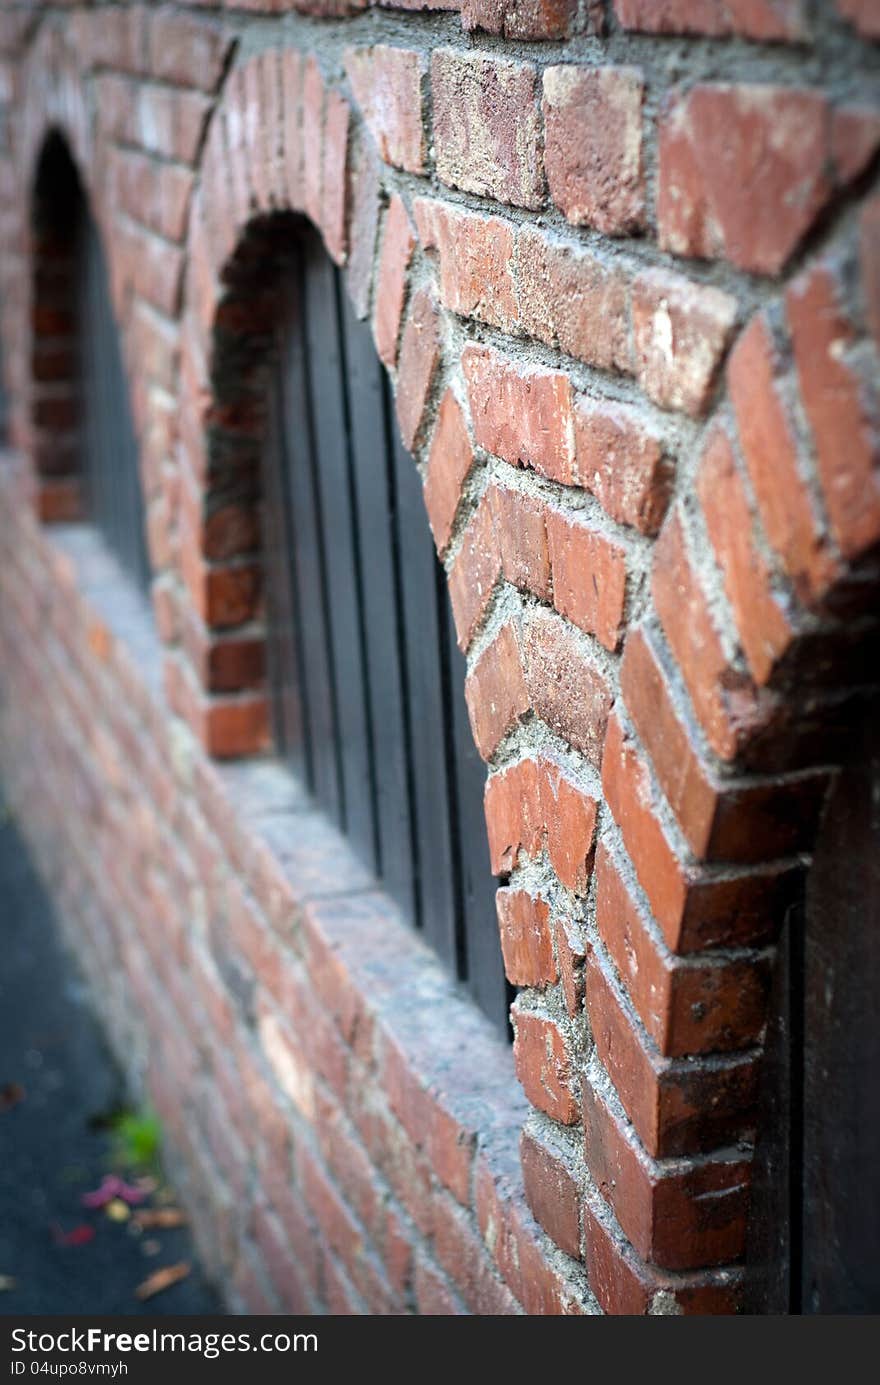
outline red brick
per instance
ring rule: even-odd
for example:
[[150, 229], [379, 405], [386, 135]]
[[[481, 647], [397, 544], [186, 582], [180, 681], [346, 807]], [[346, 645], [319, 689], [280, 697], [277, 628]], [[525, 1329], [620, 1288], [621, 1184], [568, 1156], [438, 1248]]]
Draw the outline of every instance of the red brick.
[[671, 488], [672, 465], [665, 455], [662, 442], [648, 422], [626, 405], [600, 402], [582, 396], [575, 405], [576, 480], [594, 495], [612, 519], [619, 523], [630, 525], [646, 534], [655, 534], [664, 516]]
[[744, 331], [731, 354], [727, 375], [742, 447], [765, 532], [800, 596], [808, 601], [826, 591], [836, 575], [836, 565], [821, 530], [799, 464], [795, 433], [781, 388], [782, 366], [766, 317], [756, 316]]
[[744, 1250], [749, 1183], [749, 1160], [724, 1156], [692, 1164], [675, 1162], [670, 1169], [647, 1158], [629, 1126], [616, 1116], [603, 1096], [588, 1080], [583, 1083], [584, 1103], [585, 1155], [594, 1183], [613, 1208], [621, 1228], [640, 1257], [669, 1270], [683, 1270], [735, 1261]]
[[[576, 0], [461, 0], [462, 25], [466, 32], [482, 31], [514, 40], [564, 39], [570, 35], [578, 10]], [[590, 0], [587, 32], [601, 32], [602, 24], [601, 11], [595, 0]]]
[[397, 358], [397, 345], [404, 305], [409, 267], [415, 245], [415, 236], [402, 199], [395, 194], [391, 199], [386, 219], [379, 263], [375, 302], [373, 331], [378, 353], [384, 365], [395, 366]]
[[546, 1126], [529, 1126], [522, 1132], [520, 1150], [525, 1196], [536, 1221], [564, 1252], [576, 1259], [580, 1258], [580, 1195], [577, 1180], [559, 1143], [551, 1138]]
[[421, 289], [412, 297], [401, 340], [396, 388], [396, 411], [404, 446], [412, 452], [420, 437], [425, 413], [440, 355], [440, 343], [437, 305], [429, 291]]
[[546, 601], [551, 599], [551, 574], [546, 527], [547, 508], [544, 503], [518, 490], [493, 483], [486, 490], [486, 497], [494, 524], [495, 540], [503, 575], [507, 582]]
[[553, 583], [553, 604], [558, 611], [587, 633], [594, 635], [610, 651], [617, 649], [623, 620], [626, 596], [627, 559], [624, 547], [582, 520], [548, 508], [546, 515], [547, 539]]
[[480, 656], [467, 678], [466, 696], [474, 739], [483, 758], [489, 760], [503, 739], [529, 710], [529, 697], [523, 677], [519, 636], [514, 625], [505, 624]]
[[621, 689], [629, 716], [650, 758], [657, 780], [696, 858], [703, 860], [754, 862], [811, 850], [828, 779], [822, 772], [802, 774], [779, 780], [738, 779], [718, 781], [702, 758], [677, 707], [654, 645], [646, 631], [637, 628], [628, 635], [621, 667]]
[[709, 874], [680, 858], [663, 825], [660, 806], [651, 784], [648, 768], [632, 740], [627, 738], [616, 711], [610, 718], [602, 770], [603, 787], [608, 805], [620, 829], [638, 878], [669, 948], [677, 952], [690, 952], [717, 945], [733, 946], [763, 941], [774, 935], [795, 884], [793, 868], [773, 866], [758, 870], [721, 875]]
[[794, 632], [785, 607], [784, 594], [776, 595], [772, 575], [755, 539], [752, 516], [742, 480], [738, 473], [729, 439], [723, 428], [717, 427], [711, 434], [702, 457], [697, 476], [697, 490], [742, 645], [751, 673], [759, 685], [768, 681], [776, 665], [792, 642]]
[[635, 373], [630, 335], [629, 288], [626, 276], [615, 266], [580, 246], [564, 242], [533, 227], [522, 227], [517, 236], [517, 284], [520, 324], [525, 332], [599, 369]]
[[432, 53], [431, 76], [437, 175], [447, 185], [526, 208], [539, 208], [544, 200], [544, 178], [541, 158], [540, 121], [536, 92], [536, 74], [534, 66], [440, 48]]
[[841, 16], [853, 26], [857, 32], [867, 38], [876, 40], [880, 39], [880, 15], [877, 8], [876, 0], [836, 0], [837, 9]]
[[557, 972], [551, 939], [549, 906], [544, 898], [521, 889], [501, 888], [495, 896], [502, 951], [507, 979], [515, 986], [532, 986], [543, 989], [557, 980]]
[[587, 961], [587, 1010], [598, 1056], [614, 1084], [623, 1107], [648, 1155], [658, 1159], [722, 1147], [750, 1133], [754, 1128], [758, 1065], [753, 1054], [728, 1058], [672, 1060], [653, 1055], [639, 1032], [635, 1018], [628, 1013], [593, 951]]
[[324, 102], [325, 89], [320, 69], [314, 57], [310, 55], [305, 64], [302, 82], [302, 122], [299, 137], [303, 150], [302, 164], [303, 172], [303, 208], [315, 226], [321, 227], [321, 185], [323, 166], [319, 153], [323, 148]]
[[876, 393], [860, 375], [857, 359], [858, 344], [855, 331], [840, 302], [842, 287], [828, 266], [819, 265], [803, 273], [788, 290], [786, 303], [801, 394], [814, 439], [820, 480], [832, 530], [844, 554], [851, 559], [860, 556], [880, 538], [880, 438], [878, 434]]
[[831, 142], [831, 154], [837, 183], [844, 185], [859, 177], [866, 169], [880, 146], [880, 111], [868, 106], [854, 105], [837, 108], [832, 113]]
[[[207, 20], [173, 13], [170, 8], [163, 8], [153, 14], [150, 19], [149, 44], [151, 74], [158, 79], [211, 92], [217, 89], [233, 38], [218, 26]], [[102, 26], [106, 21], [106, 16], [96, 17]]]
[[536, 609], [524, 632], [526, 678], [531, 705], [537, 715], [596, 766], [600, 763], [611, 698], [604, 676], [579, 637], [554, 614]]
[[345, 65], [355, 101], [361, 109], [366, 125], [375, 141], [382, 159], [393, 166], [417, 174], [425, 170], [425, 141], [423, 127], [422, 60], [416, 51], [382, 45], [348, 49], [345, 56]]
[[573, 1019], [582, 1014], [584, 999], [584, 967], [586, 956], [586, 947], [580, 935], [577, 924], [572, 919], [558, 918], [553, 921], [553, 933], [562, 989], [567, 1011]]
[[614, 0], [616, 14], [622, 28], [644, 32], [667, 34], [696, 34], [718, 37], [733, 35], [762, 41], [785, 40], [795, 41], [809, 36], [804, 0]]
[[727, 259], [739, 268], [773, 275], [782, 269], [832, 194], [826, 170], [830, 130], [828, 105], [823, 95], [813, 91], [767, 85], [702, 84], [672, 98], [661, 121], [659, 150], [658, 231], [661, 247], [677, 254]]
[[700, 722], [712, 749], [724, 760], [733, 759], [740, 748], [768, 718], [771, 704], [764, 699], [745, 674], [740, 674], [730, 665], [715, 627], [703, 586], [688, 554], [681, 518], [677, 510], [669, 516], [655, 547], [652, 580], [654, 600], [665, 634], [681, 670]]
[[730, 295], [716, 288], [696, 284], [680, 276], [658, 269], [644, 271], [634, 281], [632, 307], [637, 379], [647, 395], [663, 408], [681, 410], [693, 416], [700, 416], [708, 406], [713, 388], [735, 321], [737, 304]]
[[347, 173], [350, 109], [346, 100], [337, 92], [327, 91], [325, 104], [321, 206], [319, 223], [328, 252], [337, 265], [343, 264], [346, 258], [347, 206], [348, 179]]
[[440, 299], [443, 305], [459, 316], [472, 317], [507, 331], [516, 326], [518, 315], [513, 275], [514, 229], [511, 224], [497, 217], [489, 217], [432, 199], [420, 198], [414, 202], [414, 213], [422, 245], [428, 251], [436, 251], [439, 259]]
[[472, 464], [473, 453], [461, 407], [451, 389], [447, 389], [440, 402], [435, 429], [428, 458], [424, 495], [435, 543], [439, 553], [443, 554], [449, 542], [463, 484]]
[[517, 1003], [511, 1011], [515, 1029], [514, 1053], [517, 1075], [529, 1100], [538, 1108], [562, 1124], [575, 1124], [579, 1118], [578, 1106], [571, 1088], [572, 1076], [571, 1061], [566, 1042], [558, 1026], [552, 1019], [537, 1012], [523, 1009]]
[[604, 844], [600, 844], [596, 858], [596, 916], [599, 933], [647, 1033], [665, 1057], [746, 1048], [760, 1039], [765, 1020], [769, 970], [767, 961], [714, 959], [701, 964], [694, 960], [680, 961], [668, 952], [660, 937], [652, 933], [647, 918], [625, 884], [619, 868]]
[[622, 67], [581, 68], [573, 66], [548, 67], [543, 76], [545, 135], [545, 166], [551, 198], [573, 225], [588, 225], [607, 234], [628, 234], [642, 225], [645, 205], [642, 154], [642, 105], [645, 85], [639, 69]]
[[501, 577], [501, 559], [496, 536], [494, 519], [488, 497], [484, 495], [464, 533], [461, 546], [449, 574], [449, 591], [456, 628], [458, 644], [464, 652], [468, 649], [486, 610], [495, 587]]
[[566, 375], [537, 368], [521, 368], [492, 349], [468, 345], [462, 358], [475, 437], [477, 444], [514, 465], [529, 466], [548, 478], [570, 484], [573, 479], [573, 425], [570, 381]]
[[880, 196], [874, 196], [864, 206], [860, 215], [860, 262], [861, 276], [866, 303], [868, 323], [876, 346], [880, 351]]
[[495, 874], [509, 873], [515, 866], [519, 852], [535, 857], [544, 846], [552, 865], [563, 884], [575, 893], [585, 893], [591, 869], [597, 810], [596, 801], [566, 778], [558, 766], [547, 760], [526, 759], [488, 778], [486, 787], [485, 804], [492, 869]]

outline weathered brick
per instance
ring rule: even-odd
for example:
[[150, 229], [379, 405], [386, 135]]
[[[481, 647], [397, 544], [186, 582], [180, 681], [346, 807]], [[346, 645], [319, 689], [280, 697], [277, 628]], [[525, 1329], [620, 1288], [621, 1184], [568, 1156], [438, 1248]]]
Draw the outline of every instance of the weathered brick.
[[652, 578], [654, 600], [665, 634], [679, 665], [700, 722], [711, 746], [722, 759], [731, 760], [757, 728], [766, 722], [773, 704], [762, 696], [748, 677], [731, 666], [723, 649], [700, 578], [689, 556], [680, 514], [673, 512], [667, 519], [655, 548]]
[[813, 508], [812, 501], [799, 464], [796, 437], [781, 388], [782, 366], [767, 319], [759, 315], [750, 322], [731, 354], [727, 375], [743, 452], [767, 537], [780, 558], [799, 595], [808, 601], [822, 594], [832, 582], [838, 570]]
[[488, 55], [439, 49], [433, 53], [431, 68], [434, 136], [438, 177], [450, 186], [526, 208], [539, 208], [545, 198], [535, 71], [531, 65], [496, 59]]
[[770, 274], [780, 272], [832, 194], [826, 170], [829, 135], [829, 110], [825, 96], [811, 90], [765, 85], [702, 84], [672, 98], [661, 121], [659, 150], [658, 231], [661, 247], [677, 254], [727, 259], [740, 268]]
[[421, 434], [425, 413], [440, 355], [440, 344], [437, 306], [430, 292], [423, 289], [414, 294], [411, 300], [400, 345], [395, 403], [403, 444], [410, 452], [415, 448]]
[[648, 1034], [665, 1057], [746, 1048], [759, 1040], [765, 1023], [769, 973], [768, 961], [712, 959], [703, 963], [691, 958], [683, 962], [668, 952], [660, 938], [651, 932], [647, 918], [624, 881], [621, 870], [604, 844], [600, 844], [596, 857], [596, 914], [599, 933]]
[[437, 550], [442, 554], [448, 544], [464, 481], [472, 465], [473, 453], [461, 407], [451, 389], [447, 389], [441, 400], [429, 454], [425, 484], [425, 501]]
[[522, 227], [516, 241], [517, 285], [520, 325], [525, 332], [597, 368], [632, 374], [635, 370], [630, 335], [629, 286], [625, 274], [590, 251], [563, 241], [533, 227]]
[[722, 1156], [691, 1164], [675, 1162], [671, 1168], [648, 1159], [629, 1126], [617, 1116], [600, 1091], [587, 1080], [583, 1086], [586, 1160], [596, 1186], [613, 1208], [622, 1229], [640, 1257], [668, 1269], [683, 1270], [737, 1260], [744, 1248], [749, 1185], [749, 1160], [732, 1156]]
[[874, 196], [865, 203], [860, 215], [860, 262], [861, 276], [866, 302], [868, 322], [876, 347], [880, 351], [880, 197]]
[[680, 410], [699, 417], [706, 409], [736, 319], [737, 303], [729, 294], [712, 287], [702, 286], [663, 270], [646, 270], [637, 277], [633, 286], [632, 310], [637, 379], [649, 398], [664, 408]]
[[363, 113], [366, 124], [384, 162], [416, 174], [424, 172], [426, 151], [423, 125], [422, 60], [416, 51], [376, 44], [365, 48], [351, 48], [346, 51], [345, 66], [355, 100]]
[[519, 635], [512, 624], [507, 623], [483, 652], [468, 676], [466, 684], [466, 696], [474, 738], [483, 759], [490, 759], [500, 742], [529, 710], [530, 702], [523, 674]]
[[559, 735], [587, 757], [596, 766], [600, 762], [612, 695], [598, 665], [586, 651], [581, 639], [554, 614], [539, 610], [533, 613], [524, 633], [525, 664], [529, 698], [534, 711]]
[[588, 959], [586, 989], [588, 1014], [598, 1056], [612, 1080], [623, 1107], [648, 1155], [658, 1159], [723, 1147], [749, 1133], [754, 1128], [757, 1087], [757, 1064], [754, 1055], [736, 1056], [722, 1060], [670, 1060], [654, 1055], [638, 1031], [638, 1022], [625, 1008], [612, 982], [592, 952]]
[[612, 651], [617, 648], [624, 616], [627, 566], [626, 552], [622, 545], [583, 520], [548, 508], [546, 515], [547, 539], [553, 584], [553, 603], [556, 609], [587, 633], [595, 635], [604, 646]]
[[492, 869], [495, 874], [509, 873], [516, 863], [519, 852], [535, 857], [544, 846], [555, 871], [564, 885], [576, 893], [585, 893], [591, 869], [597, 810], [595, 799], [573, 784], [552, 761], [526, 759], [488, 778], [485, 793], [485, 806]]
[[462, 359], [475, 437], [478, 445], [513, 465], [530, 466], [549, 478], [569, 484], [573, 481], [574, 436], [570, 380], [566, 375], [537, 368], [522, 368], [489, 347], [467, 346]]
[[397, 345], [406, 292], [408, 270], [415, 244], [415, 236], [402, 199], [395, 195], [391, 199], [386, 219], [379, 262], [373, 327], [378, 355], [385, 365], [395, 366], [397, 358]]
[[553, 983], [557, 978], [550, 928], [550, 911], [546, 900], [521, 889], [502, 888], [497, 891], [496, 902], [499, 929], [506, 976], [512, 985], [542, 988]]
[[807, 851], [812, 847], [827, 780], [821, 771], [772, 780], [740, 779], [718, 781], [703, 758], [676, 702], [650, 635], [637, 627], [627, 637], [621, 669], [621, 691], [630, 717], [651, 760], [658, 782], [691, 848], [698, 859], [752, 862]]
[[440, 299], [444, 306], [460, 316], [473, 317], [508, 331], [517, 324], [517, 308], [513, 276], [514, 234], [511, 224], [496, 217], [489, 217], [432, 199], [418, 198], [414, 204], [414, 212], [421, 242], [425, 249], [438, 253], [440, 276]]
[[877, 10], [875, 0], [835, 0], [837, 9], [841, 16], [855, 28], [857, 32], [870, 39], [880, 39], [880, 15]]
[[618, 523], [630, 525], [646, 534], [655, 534], [664, 516], [671, 488], [672, 466], [664, 451], [662, 442], [650, 424], [635, 411], [624, 405], [599, 402], [583, 397], [576, 401], [574, 419], [575, 429], [576, 480], [593, 494], [610, 516]]
[[545, 1125], [538, 1127], [536, 1123], [525, 1128], [521, 1136], [520, 1150], [525, 1196], [534, 1217], [559, 1248], [574, 1258], [580, 1258], [580, 1195], [577, 1180], [558, 1142], [554, 1141]]
[[729, 439], [723, 428], [717, 427], [711, 434], [702, 458], [697, 477], [697, 490], [742, 645], [751, 673], [759, 685], [767, 682], [779, 660], [792, 642], [794, 631], [786, 608], [785, 593], [774, 590], [773, 578], [754, 536], [752, 516], [743, 483], [738, 473]]
[[[577, 0], [462, 0], [461, 7], [462, 24], [466, 32], [482, 31], [514, 40], [562, 39], [568, 37], [578, 13]], [[602, 24], [601, 7], [593, 0], [589, 0], [586, 32], [601, 32]]]
[[794, 41], [807, 37], [809, 32], [804, 0], [614, 0], [618, 20], [624, 29], [663, 34], [697, 34], [718, 37], [734, 35], [761, 41], [785, 40]]
[[514, 1058], [518, 1077], [531, 1103], [562, 1124], [574, 1124], [578, 1118], [578, 1106], [572, 1090], [572, 1066], [567, 1044], [558, 1026], [551, 1018], [534, 1011], [522, 1009], [518, 1003], [512, 1009], [515, 1035], [514, 1044]]
[[829, 267], [818, 265], [797, 278], [787, 292], [786, 303], [801, 394], [814, 439], [822, 491], [834, 535], [847, 558], [854, 559], [873, 545], [880, 536], [880, 439], [876, 391], [858, 369], [856, 333], [841, 304], [842, 287]]
[[581, 68], [574, 66], [556, 66], [546, 69], [543, 79], [545, 135], [545, 166], [551, 198], [573, 225], [587, 225], [609, 234], [628, 234], [642, 225], [644, 216], [644, 184], [642, 160], [642, 110], [644, 83], [639, 69], [621, 67]]

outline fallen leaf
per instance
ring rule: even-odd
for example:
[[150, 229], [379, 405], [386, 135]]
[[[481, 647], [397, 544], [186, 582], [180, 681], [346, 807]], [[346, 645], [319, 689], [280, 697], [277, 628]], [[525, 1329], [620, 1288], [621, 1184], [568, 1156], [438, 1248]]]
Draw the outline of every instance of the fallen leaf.
[[169, 1229], [181, 1226], [186, 1224], [186, 1215], [179, 1207], [161, 1207], [140, 1209], [133, 1214], [133, 1222], [142, 1229]]
[[147, 1277], [135, 1290], [135, 1296], [142, 1301], [149, 1299], [186, 1278], [189, 1274], [191, 1268], [188, 1262], [180, 1262], [173, 1265], [160, 1268]]
[[131, 1215], [131, 1211], [127, 1203], [120, 1198], [114, 1198], [105, 1207], [105, 1215], [111, 1220], [115, 1222], [120, 1222], [127, 1221]]
[[80, 1246], [88, 1243], [94, 1239], [96, 1233], [94, 1226], [87, 1224], [80, 1224], [67, 1233], [57, 1224], [53, 1224], [51, 1229], [54, 1241], [58, 1245], [68, 1247]]
[[25, 1089], [19, 1082], [11, 1081], [0, 1085], [0, 1112], [5, 1112], [11, 1110], [25, 1099]]
[[14, 1290], [17, 1286], [17, 1281], [13, 1276], [2, 1274], [0, 1274], [0, 1292], [5, 1292]]
[[81, 1201], [83, 1206], [93, 1209], [100, 1209], [115, 1199], [120, 1199], [129, 1204], [138, 1204], [144, 1201], [148, 1195], [147, 1191], [127, 1183], [116, 1174], [107, 1174], [97, 1189], [82, 1195]]

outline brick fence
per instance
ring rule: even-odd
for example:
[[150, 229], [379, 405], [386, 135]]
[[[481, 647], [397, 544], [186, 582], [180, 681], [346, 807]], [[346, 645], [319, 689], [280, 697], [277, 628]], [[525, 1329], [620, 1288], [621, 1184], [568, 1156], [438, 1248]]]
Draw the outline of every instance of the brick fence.
[[[0, 469], [0, 751], [10, 796], [60, 902], [118, 1050], [159, 1111], [204, 1255], [235, 1308], [378, 1313], [721, 1313], [741, 1306], [757, 1078], [776, 934], [801, 883], [842, 739], [871, 682], [879, 517], [877, 351], [880, 340], [880, 50], [877, 0], [388, 0], [239, 0], [230, 7], [59, 4], [0, 9], [0, 308], [9, 447]], [[303, 216], [318, 228], [393, 378], [400, 435], [422, 470], [431, 528], [447, 571], [475, 740], [488, 768], [486, 813], [506, 974], [517, 987], [513, 1057], [270, 753], [258, 484], [266, 361], [279, 265]], [[67, 253], [33, 185], [49, 132], [66, 139], [104, 238], [137, 424], [153, 577], [152, 612], [127, 588], [82, 514]]]

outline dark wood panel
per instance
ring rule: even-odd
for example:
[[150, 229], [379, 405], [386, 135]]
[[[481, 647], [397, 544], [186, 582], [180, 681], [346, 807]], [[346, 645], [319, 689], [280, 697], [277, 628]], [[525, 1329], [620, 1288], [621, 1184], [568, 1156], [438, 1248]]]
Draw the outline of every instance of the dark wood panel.
[[403, 682], [400, 578], [395, 547], [391, 540], [394, 529], [394, 477], [390, 473], [389, 404], [385, 373], [377, 356], [369, 328], [356, 319], [346, 294], [342, 296], [351, 436], [353, 493], [359, 541], [359, 579], [367, 637], [365, 655], [368, 705], [374, 769], [374, 805], [377, 841], [376, 869], [389, 892], [409, 918], [416, 916], [415, 860]]
[[339, 327], [336, 271], [316, 242], [310, 242], [305, 285], [305, 317], [308, 373], [313, 427], [313, 457], [319, 503], [319, 519], [325, 559], [325, 576], [329, 613], [328, 627], [336, 701], [338, 749], [342, 783], [340, 822], [362, 856], [371, 863], [375, 858], [374, 815], [372, 809], [372, 771], [366, 701], [362, 614], [360, 608], [356, 534], [354, 525], [344, 353]]
[[812, 1314], [880, 1312], [880, 1026], [876, 1015], [880, 988], [880, 706], [876, 705], [855, 731], [852, 754], [829, 799], [808, 884], [804, 957], [804, 994], [802, 1311]]

